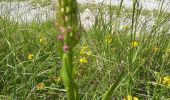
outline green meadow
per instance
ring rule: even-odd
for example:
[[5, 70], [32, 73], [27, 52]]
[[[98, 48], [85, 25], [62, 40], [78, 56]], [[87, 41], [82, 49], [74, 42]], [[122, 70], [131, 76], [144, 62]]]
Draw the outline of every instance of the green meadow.
[[[132, 9], [127, 9], [121, 5], [119, 6], [102, 6], [98, 8], [92, 5], [79, 5], [79, 10], [82, 11], [86, 8], [95, 9], [99, 9], [100, 13], [96, 18], [97, 20], [92, 28], [88, 30], [82, 29], [80, 31], [80, 39], [76, 46], [72, 50], [73, 57], [72, 60], [73, 65], [72, 76], [77, 87], [77, 92], [80, 98], [74, 100], [108, 100], [106, 99], [102, 99], [105, 93], [113, 86], [110, 100], [170, 100], [170, 41], [169, 26], [170, 14], [162, 11], [160, 9], [153, 11], [141, 10], [134, 1], [134, 5]], [[67, 95], [68, 91], [63, 81], [63, 76], [61, 75], [61, 71], [63, 64], [61, 53], [60, 41], [58, 39], [61, 32], [57, 30], [56, 20], [49, 20], [45, 22], [40, 22], [20, 23], [10, 20], [9, 16], [3, 17], [1, 15], [0, 20], [0, 100], [64, 100], [68, 98]], [[148, 28], [147, 23], [141, 24], [138, 18], [142, 15], [149, 16], [154, 15], [154, 24]], [[110, 20], [106, 25], [102, 16], [106, 9], [111, 15], [112, 11], [116, 14], [115, 18]], [[119, 18], [125, 16], [131, 18], [131, 24], [121, 27]], [[141, 28], [136, 27], [140, 24]]]

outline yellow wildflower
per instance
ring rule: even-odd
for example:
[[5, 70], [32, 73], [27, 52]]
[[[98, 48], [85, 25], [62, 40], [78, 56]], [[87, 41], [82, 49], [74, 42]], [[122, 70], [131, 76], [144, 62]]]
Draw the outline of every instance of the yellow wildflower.
[[82, 56], [88, 47], [86, 46], [82, 46], [80, 50], [80, 53]]
[[122, 28], [126, 30], [130, 28], [129, 27], [128, 25], [124, 25], [126, 26], [122, 26], [124, 27]]
[[169, 48], [166, 50], [168, 54], [169, 52], [170, 54], [170, 48]]
[[41, 37], [39, 41], [41, 44], [43, 41], [43, 39]]
[[164, 78], [163, 76], [162, 84], [168, 84], [166, 83], [170, 82], [170, 76], [165, 76]]
[[161, 83], [162, 84], [170, 87], [170, 76], [166, 76], [164, 77], [159, 79], [158, 82], [159, 83]]
[[86, 57], [83, 57], [79, 59], [79, 61], [82, 65], [82, 63], [87, 63], [87, 61]]
[[170, 81], [168, 81], [167, 84], [168, 87], [170, 87]]
[[136, 97], [133, 97], [133, 100], [140, 100]]
[[82, 55], [85, 54], [89, 56], [92, 54], [91, 49], [90, 51], [88, 46], [82, 46], [80, 50], [80, 54]]
[[133, 97], [130, 95], [128, 95], [127, 98], [127, 100], [139, 100], [138, 97]]
[[112, 42], [112, 36], [111, 35], [107, 35], [105, 38], [105, 42], [109, 44]]
[[54, 81], [59, 82], [61, 81], [61, 77], [59, 76], [57, 77], [56, 78], [55, 76]]
[[31, 53], [29, 53], [27, 58], [30, 60], [32, 60], [32, 59], [34, 55]]
[[132, 96], [130, 95], [128, 95], [127, 98], [128, 100], [132, 100]]
[[133, 41], [132, 43], [131, 41], [131, 47], [134, 48], [138, 46], [138, 42], [137, 41]]
[[47, 42], [46, 41], [45, 37], [41, 37], [39, 40], [40, 43], [44, 45], [46, 45]]
[[43, 90], [45, 88], [45, 84], [44, 83], [40, 83], [36, 85], [36, 90]]
[[155, 54], [158, 50], [158, 48], [156, 46], [154, 49], [153, 47], [153, 51]]
[[170, 81], [170, 76], [165, 76], [163, 79], [163, 81], [164, 83], [168, 81]]

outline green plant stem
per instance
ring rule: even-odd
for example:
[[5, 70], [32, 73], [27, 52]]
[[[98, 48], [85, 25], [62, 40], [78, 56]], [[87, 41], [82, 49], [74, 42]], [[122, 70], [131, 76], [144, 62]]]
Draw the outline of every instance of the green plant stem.
[[72, 57], [73, 59], [72, 54], [72, 50], [69, 51], [63, 54], [63, 60], [62, 58], [63, 63], [62, 61], [63, 65], [61, 71], [61, 75], [63, 79], [64, 83], [66, 89], [68, 94], [68, 98], [66, 99], [71, 100], [78, 100], [77, 90], [76, 86], [74, 82], [73, 73], [72, 75], [73, 71], [72, 68], [73, 70], [73, 66]]

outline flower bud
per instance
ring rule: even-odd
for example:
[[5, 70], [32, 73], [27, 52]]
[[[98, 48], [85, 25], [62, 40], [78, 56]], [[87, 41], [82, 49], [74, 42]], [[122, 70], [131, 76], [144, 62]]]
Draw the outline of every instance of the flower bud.
[[62, 34], [61, 33], [58, 37], [59, 42], [60, 41], [64, 41], [64, 35]]
[[73, 27], [69, 26], [68, 25], [67, 32], [72, 32], [72, 28]]
[[61, 8], [61, 12], [64, 13], [64, 8]]
[[61, 33], [65, 33], [65, 28], [61, 26], [60, 28], [59, 26], [59, 30]]
[[66, 44], [64, 44], [63, 48], [64, 52], [67, 52], [69, 50], [69, 46]]
[[70, 11], [70, 9], [67, 5], [66, 10], [67, 15]]

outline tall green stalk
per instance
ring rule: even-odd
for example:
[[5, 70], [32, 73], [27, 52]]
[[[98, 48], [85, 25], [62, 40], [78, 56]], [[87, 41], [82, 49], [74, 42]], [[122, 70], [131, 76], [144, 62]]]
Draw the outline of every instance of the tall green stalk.
[[78, 42], [80, 38], [79, 35], [80, 30], [79, 27], [77, 13], [77, 4], [76, 0], [56, 0], [58, 1], [57, 4], [56, 22], [57, 28], [60, 33], [58, 37], [60, 49], [62, 57], [62, 61], [61, 76], [63, 80], [65, 88], [66, 88], [67, 92], [67, 99], [70, 100], [76, 100], [80, 99], [78, 97], [76, 84], [74, 83], [73, 70], [74, 65], [73, 64], [73, 49], [74, 47]]

